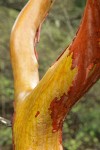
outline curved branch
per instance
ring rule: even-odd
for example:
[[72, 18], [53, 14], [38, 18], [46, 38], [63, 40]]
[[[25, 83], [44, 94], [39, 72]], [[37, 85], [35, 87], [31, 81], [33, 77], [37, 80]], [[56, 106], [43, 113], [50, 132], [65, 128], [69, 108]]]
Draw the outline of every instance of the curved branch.
[[14, 25], [12, 30], [10, 44], [11, 54], [11, 58], [13, 70], [15, 87], [15, 95], [16, 99], [24, 99], [38, 83], [39, 82], [38, 71], [38, 66], [36, 50], [35, 51], [36, 42], [38, 42], [39, 36], [39, 29], [41, 25], [41, 24], [46, 16], [54, 0], [53, 1], [49, 0], [37, 0], [29, 0], [29, 1], [19, 15]]

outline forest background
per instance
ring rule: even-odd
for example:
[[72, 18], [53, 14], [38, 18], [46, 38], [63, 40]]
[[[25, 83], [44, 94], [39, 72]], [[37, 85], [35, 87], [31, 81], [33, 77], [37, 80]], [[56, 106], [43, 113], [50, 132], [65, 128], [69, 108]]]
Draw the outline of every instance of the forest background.
[[[39, 63], [40, 79], [46, 71], [56, 59], [63, 50], [68, 46], [75, 35], [82, 17], [86, 1], [87, 0], [56, 0], [56, 1], [45, 22], [42, 27], [41, 36], [40, 41], [38, 46], [37, 44], [37, 49], [39, 56]], [[63, 135], [63, 140], [64, 150], [100, 150], [100, 80], [93, 87], [73, 108], [67, 118], [64, 124]], [[14, 92], [13, 87], [13, 78], [11, 64], [10, 60], [9, 41], [11, 29], [17, 16], [27, 1], [28, 0], [0, 0], [0, 116], [10, 119], [12, 119], [13, 111]], [[0, 150], [12, 150], [12, 135], [10, 127], [6, 127], [0, 124]]]

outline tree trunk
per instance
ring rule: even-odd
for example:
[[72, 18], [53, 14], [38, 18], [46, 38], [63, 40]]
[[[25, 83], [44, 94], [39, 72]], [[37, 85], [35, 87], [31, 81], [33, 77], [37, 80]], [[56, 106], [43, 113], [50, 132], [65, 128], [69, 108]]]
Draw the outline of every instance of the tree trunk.
[[38, 71], [38, 67], [37, 56], [35, 48], [36, 44], [39, 40], [40, 27], [48, 12], [54, 0], [30, 0], [18, 17], [17, 21], [16, 21], [11, 34], [11, 40], [10, 44], [11, 48], [11, 57], [14, 77], [15, 89], [15, 96], [13, 126], [13, 141], [15, 150], [62, 150], [62, 129], [63, 123], [65, 116], [69, 112], [72, 107], [84, 94], [100, 77], [100, 17], [100, 1], [98, 0], [93, 1], [87, 0], [87, 2], [85, 10], [81, 24], [77, 34], [71, 45], [67, 48], [65, 50], [57, 60], [53, 66], [51, 66], [45, 75], [39, 83]]

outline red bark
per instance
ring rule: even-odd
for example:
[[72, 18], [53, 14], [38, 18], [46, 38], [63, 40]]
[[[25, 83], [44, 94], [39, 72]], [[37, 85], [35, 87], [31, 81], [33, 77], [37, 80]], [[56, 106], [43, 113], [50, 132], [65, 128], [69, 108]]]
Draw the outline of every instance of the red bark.
[[[51, 112], [51, 116], [53, 120], [53, 125], [54, 131], [56, 131], [60, 129], [58, 128], [62, 128], [63, 120], [66, 114], [68, 114], [69, 111], [72, 107], [88, 90], [100, 77], [100, 0], [96, 0], [92, 1], [93, 0], [88, 0], [87, 3], [82, 21], [79, 29], [75, 38], [72, 43], [69, 47], [70, 51], [70, 53], [73, 53], [73, 63], [72, 68], [78, 67], [78, 72], [76, 76], [76, 78], [73, 83], [73, 85], [70, 89], [67, 95], [65, 93], [62, 97], [60, 101], [59, 101], [55, 98], [52, 102], [50, 108]], [[60, 58], [59, 56], [58, 60]]]

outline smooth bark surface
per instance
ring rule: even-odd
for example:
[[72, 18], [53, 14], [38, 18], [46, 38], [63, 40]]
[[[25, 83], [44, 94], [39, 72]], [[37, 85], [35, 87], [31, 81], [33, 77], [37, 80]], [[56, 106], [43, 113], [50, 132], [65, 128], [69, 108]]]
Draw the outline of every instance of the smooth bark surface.
[[87, 0], [87, 2], [84, 14], [80, 27], [76, 36], [72, 43], [62, 54], [57, 60], [53, 66], [51, 66], [45, 75], [39, 83], [38, 76], [38, 70], [36, 54], [35, 50], [36, 42], [38, 42], [39, 36], [39, 29], [51, 6], [53, 1], [49, 0], [39, 0], [37, 3], [37, 0], [30, 0], [19, 16], [13, 28], [11, 36], [11, 57], [14, 75], [15, 87], [15, 111], [13, 123], [13, 133], [14, 149], [17, 150], [62, 150], [62, 129], [63, 123], [65, 116], [69, 112], [71, 108], [84, 94], [100, 77], [100, 17], [100, 1], [98, 0], [95, 1]]

